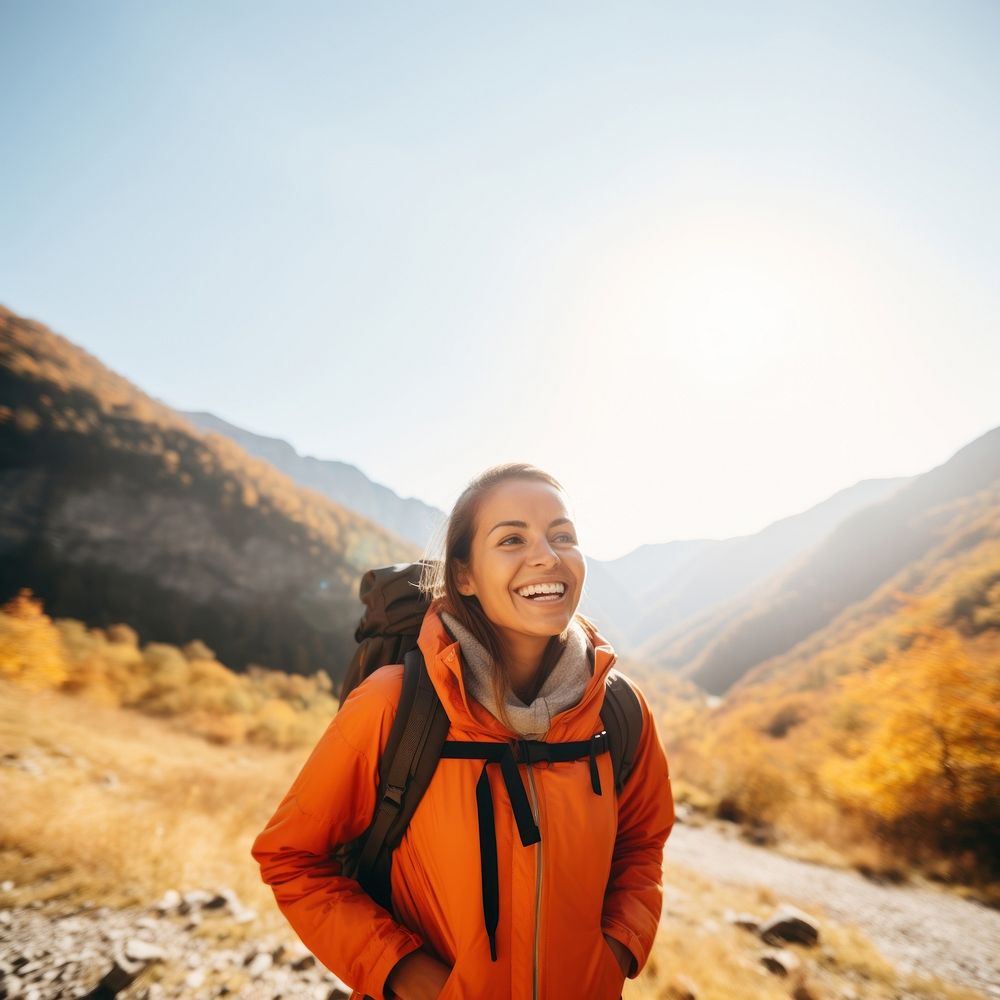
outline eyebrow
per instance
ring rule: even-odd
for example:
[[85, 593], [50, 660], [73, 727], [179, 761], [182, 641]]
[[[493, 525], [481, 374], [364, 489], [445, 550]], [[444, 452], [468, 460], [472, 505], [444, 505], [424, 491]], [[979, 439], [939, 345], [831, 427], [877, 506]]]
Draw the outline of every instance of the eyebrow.
[[[498, 528], [505, 526], [510, 526], [522, 528], [528, 528], [527, 522], [518, 520], [509, 520], [499, 522], [487, 533], [487, 537]], [[547, 526], [551, 528], [559, 524], [572, 524], [571, 519], [565, 517], [555, 519]]]

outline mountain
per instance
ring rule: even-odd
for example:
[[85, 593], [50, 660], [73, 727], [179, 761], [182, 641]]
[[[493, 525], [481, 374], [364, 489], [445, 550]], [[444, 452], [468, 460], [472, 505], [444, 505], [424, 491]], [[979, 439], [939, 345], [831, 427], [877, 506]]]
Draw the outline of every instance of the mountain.
[[252, 663], [302, 673], [324, 669], [336, 677], [346, 666], [355, 645], [352, 633], [362, 609], [356, 593], [362, 573], [371, 566], [418, 558], [418, 550], [376, 524], [289, 479], [217, 433], [204, 434], [166, 406], [159, 404], [86, 352], [44, 326], [0, 307], [0, 594], [5, 601], [25, 586], [35, 591], [53, 616], [79, 618], [91, 627], [127, 622], [143, 639], [177, 643], [201, 638], [230, 667], [242, 669]]
[[602, 564], [603, 573], [595, 578], [592, 597], [596, 605], [612, 610], [622, 641], [622, 649], [640, 657], [658, 654], [676, 628], [688, 632], [702, 619], [713, 620], [726, 603], [788, 564], [822, 540], [841, 520], [899, 490], [908, 478], [865, 480], [842, 490], [804, 512], [781, 519], [755, 534], [720, 540], [691, 540], [645, 545], [620, 558]]
[[315, 490], [337, 503], [376, 523], [423, 550], [446, 517], [443, 512], [415, 498], [401, 498], [387, 487], [369, 479], [356, 467], [348, 463], [300, 455], [291, 445], [282, 439], [260, 435], [234, 425], [210, 413], [201, 411], [177, 411], [197, 428], [205, 432], [214, 432], [228, 437], [248, 453], [269, 463], [299, 485]]
[[962, 502], [996, 483], [1000, 476], [1000, 431], [998, 427], [961, 449], [946, 463], [913, 479], [883, 499], [846, 517], [820, 542], [789, 565], [721, 606], [649, 640], [636, 654], [664, 668], [674, 669], [712, 693], [722, 693], [757, 665], [792, 649], [909, 565], [923, 559], [935, 547], [949, 519], [949, 505]]
[[617, 559], [607, 561], [588, 559], [588, 576], [583, 610], [589, 615], [592, 607], [596, 622], [611, 621], [618, 639], [614, 644], [617, 651], [624, 653], [638, 645], [640, 633], [636, 625], [643, 617], [648, 604], [647, 593], [669, 586], [669, 582], [703, 547], [718, 544], [710, 541], [677, 541], [659, 544], [646, 544]]

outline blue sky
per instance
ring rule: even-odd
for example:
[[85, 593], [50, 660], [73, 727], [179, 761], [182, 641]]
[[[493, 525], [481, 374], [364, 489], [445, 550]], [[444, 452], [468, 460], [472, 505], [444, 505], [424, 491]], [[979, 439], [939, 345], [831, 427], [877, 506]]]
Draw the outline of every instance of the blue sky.
[[303, 453], [353, 462], [374, 479], [447, 509], [470, 476], [497, 461], [531, 460], [555, 473], [570, 491], [586, 551], [608, 559], [644, 542], [750, 533], [865, 477], [918, 474], [999, 423], [1000, 316], [1000, 5], [989, 3], [434, 4], [1, 2], [0, 303], [48, 324], [171, 406], [210, 410], [239, 425], [287, 439]]

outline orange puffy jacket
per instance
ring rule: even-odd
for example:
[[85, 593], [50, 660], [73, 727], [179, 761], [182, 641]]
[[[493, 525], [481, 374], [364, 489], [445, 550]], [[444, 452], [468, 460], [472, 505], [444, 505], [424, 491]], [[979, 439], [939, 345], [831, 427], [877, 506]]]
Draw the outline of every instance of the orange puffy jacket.
[[[378, 669], [346, 699], [251, 850], [285, 917], [316, 957], [362, 996], [383, 1000], [386, 976], [403, 956], [423, 945], [453, 968], [439, 1000], [482, 1000], [500, 997], [524, 1000], [617, 1000], [625, 979], [603, 932], [623, 943], [633, 956], [632, 978], [644, 967], [662, 912], [662, 851], [675, 819], [667, 762], [648, 706], [640, 694], [644, 723], [633, 771], [620, 796], [615, 795], [610, 755], [597, 756], [602, 795], [593, 791], [589, 760], [518, 765], [542, 841], [523, 848], [499, 767], [487, 768], [493, 801], [499, 877], [499, 919], [494, 962], [484, 924], [476, 788], [484, 761], [443, 758], [394, 855], [391, 873], [393, 914], [376, 904], [330, 857], [331, 849], [364, 833], [375, 811], [379, 760], [393, 721], [402, 685], [402, 665]], [[418, 640], [430, 676], [450, 720], [449, 741], [510, 741], [510, 731], [464, 691], [459, 647], [433, 608], [426, 613]], [[605, 677], [616, 659], [612, 649], [597, 632], [589, 632], [594, 654], [594, 675], [579, 703], [554, 717], [546, 742], [584, 741], [603, 729], [600, 714]]]

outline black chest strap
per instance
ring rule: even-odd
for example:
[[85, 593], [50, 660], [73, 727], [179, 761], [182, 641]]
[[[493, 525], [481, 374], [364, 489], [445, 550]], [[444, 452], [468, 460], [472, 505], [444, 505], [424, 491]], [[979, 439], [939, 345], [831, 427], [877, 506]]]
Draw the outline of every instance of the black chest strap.
[[499, 890], [497, 848], [494, 809], [487, 769], [490, 764], [499, 764], [512, 809], [522, 845], [526, 847], [541, 842], [541, 834], [532, 811], [517, 765], [545, 762], [554, 763], [589, 759], [591, 785], [595, 794], [602, 795], [600, 779], [596, 757], [610, 749], [607, 733], [603, 731], [586, 740], [554, 743], [521, 739], [515, 743], [446, 741], [440, 755], [442, 759], [484, 760], [483, 767], [476, 788], [484, 919], [492, 960], [497, 961], [496, 934], [499, 917]]

